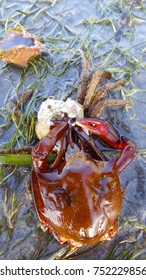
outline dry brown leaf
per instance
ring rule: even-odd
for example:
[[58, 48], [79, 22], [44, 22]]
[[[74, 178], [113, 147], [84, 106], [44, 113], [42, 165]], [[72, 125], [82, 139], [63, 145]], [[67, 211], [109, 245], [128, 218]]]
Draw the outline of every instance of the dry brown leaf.
[[16, 28], [18, 29], [13, 29], [9, 31], [6, 35], [4, 39], [0, 44], [0, 59], [7, 63], [12, 63], [20, 66], [27, 67], [29, 61], [34, 59], [41, 54], [41, 43], [39, 38], [35, 35], [29, 33], [24, 29]]

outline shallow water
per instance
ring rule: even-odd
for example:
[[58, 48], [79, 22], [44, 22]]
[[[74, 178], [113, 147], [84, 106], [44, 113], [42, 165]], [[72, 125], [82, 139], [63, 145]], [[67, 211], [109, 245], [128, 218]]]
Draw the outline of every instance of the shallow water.
[[[145, 66], [146, 58], [145, 52], [146, 48], [145, 32], [146, 26], [146, 5], [144, 1], [127, 1], [95, 0], [74, 1], [76, 0], [52, 1], [14, 1], [7, 1], [1, 1], [0, 14], [0, 36], [2, 41], [7, 29], [14, 26], [16, 22], [24, 26], [28, 32], [35, 34], [40, 37], [46, 47], [41, 59], [34, 62], [25, 70], [13, 65], [6, 65], [0, 60], [0, 102], [1, 106], [0, 125], [6, 123], [9, 114], [5, 109], [5, 105], [11, 97], [16, 96], [27, 88], [32, 88], [33, 94], [24, 108], [24, 114], [28, 111], [36, 115], [40, 102], [49, 96], [54, 95], [60, 99], [65, 99], [69, 96], [74, 99], [81, 69], [81, 61], [79, 49], [83, 49], [90, 61], [91, 72], [98, 68], [110, 70], [114, 79], [125, 78], [128, 82], [122, 91], [109, 92], [109, 97], [129, 99], [133, 105], [133, 109], [116, 108], [106, 107], [103, 116], [107, 118], [117, 127], [121, 134], [131, 138], [136, 142], [138, 150], [146, 150], [146, 109], [146, 70]], [[0, 201], [0, 259], [38, 259], [63, 258], [70, 249], [64, 245], [60, 245], [49, 232], [43, 232], [39, 226], [32, 202], [28, 196], [25, 185], [26, 179], [30, 170], [30, 166], [19, 167], [1, 184]], [[73, 254], [68, 258], [85, 259], [146, 259], [146, 253], [146, 171], [146, 160], [145, 153], [139, 153], [133, 161], [120, 175], [121, 187], [126, 189], [124, 196], [122, 212], [119, 221], [119, 230], [114, 238], [110, 241], [97, 244], [91, 247], [84, 247]], [[11, 124], [0, 129], [0, 138], [1, 150], [4, 142], [9, 149], [13, 143], [9, 142], [16, 131], [16, 124]], [[14, 143], [21, 145], [31, 144], [36, 139], [28, 137], [24, 126], [22, 135], [17, 126], [17, 136]], [[14, 170], [13, 166], [2, 167], [3, 178]]]

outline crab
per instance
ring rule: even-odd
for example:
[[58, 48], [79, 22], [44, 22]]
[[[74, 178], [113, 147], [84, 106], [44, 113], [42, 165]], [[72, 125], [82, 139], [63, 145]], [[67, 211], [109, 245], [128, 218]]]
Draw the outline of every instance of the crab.
[[[78, 87], [77, 102], [82, 104], [85, 112], [85, 118], [69, 118], [66, 114], [59, 120], [51, 120], [49, 131], [32, 149], [31, 188], [36, 211], [41, 224], [44, 230], [50, 230], [61, 244], [67, 242], [73, 247], [80, 247], [84, 245], [91, 245], [101, 241], [109, 240], [116, 234], [118, 227], [118, 218], [122, 208], [123, 190], [121, 189], [119, 175], [122, 170], [131, 162], [136, 155], [135, 143], [131, 140], [125, 137], [120, 136], [119, 132], [114, 128], [108, 120], [99, 118], [105, 105], [128, 105], [127, 101], [120, 100], [102, 99], [104, 94], [108, 91], [125, 84], [124, 79], [112, 84], [108, 83], [96, 90], [97, 87], [103, 77], [110, 78], [111, 76], [108, 71], [99, 70], [94, 74], [88, 87], [90, 77], [89, 70], [89, 64], [83, 52], [81, 50], [82, 62], [82, 68], [80, 81]], [[116, 158], [108, 159], [100, 149], [97, 144], [96, 139], [100, 139], [114, 149], [121, 150], [121, 154]], [[53, 163], [48, 163], [47, 158], [52, 151], [58, 142], [59, 146], [56, 158]]]

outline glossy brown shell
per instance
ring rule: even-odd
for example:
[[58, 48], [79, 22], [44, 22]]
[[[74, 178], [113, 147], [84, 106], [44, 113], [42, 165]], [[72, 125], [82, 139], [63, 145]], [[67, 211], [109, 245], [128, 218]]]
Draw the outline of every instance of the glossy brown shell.
[[73, 245], [80, 246], [80, 244], [92, 244], [102, 240], [108, 239], [110, 229], [112, 230], [111, 237], [114, 233], [116, 225], [116, 220], [121, 210], [122, 204], [122, 194], [115, 160], [107, 161], [99, 161], [88, 158], [82, 151], [75, 154], [66, 155], [66, 163], [61, 170], [57, 170], [49, 173], [39, 173], [32, 169], [32, 176], [33, 194], [36, 208], [41, 222], [45, 228], [48, 228], [57, 233], [60, 242], [68, 241]]

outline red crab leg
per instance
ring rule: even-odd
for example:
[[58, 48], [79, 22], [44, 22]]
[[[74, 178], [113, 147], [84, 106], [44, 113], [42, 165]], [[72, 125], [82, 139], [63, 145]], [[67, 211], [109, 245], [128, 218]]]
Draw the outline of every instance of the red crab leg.
[[81, 129], [80, 127], [76, 126], [75, 125], [74, 129], [76, 132], [81, 141], [86, 148], [87, 146], [89, 150], [91, 155], [95, 157], [97, 160], [101, 160], [106, 161], [107, 159], [103, 153], [101, 151], [95, 144], [94, 140]]
[[63, 156], [64, 157], [67, 147], [67, 143], [66, 134], [63, 138], [62, 136], [60, 149], [55, 160], [52, 165], [50, 169], [51, 173], [54, 169], [55, 170], [62, 160]]
[[117, 165], [119, 173], [123, 170], [132, 159], [136, 156], [135, 143], [131, 140], [125, 137], [121, 137], [119, 133], [107, 120], [103, 120], [94, 118], [86, 118], [84, 119], [76, 122], [72, 124], [74, 125], [72, 126], [77, 125], [88, 130], [90, 132], [99, 137], [112, 147], [116, 149], [120, 149], [123, 150], [120, 156], [117, 160]]
[[55, 145], [58, 140], [60, 140], [66, 131], [68, 127], [68, 123], [64, 122], [59, 122], [61, 123], [56, 124], [54, 128], [51, 130], [50, 131], [47, 136], [42, 139], [32, 150], [32, 157], [33, 165], [36, 170], [36, 168], [41, 172], [47, 172], [49, 165], [48, 167], [47, 160], [47, 155], [51, 152]]

